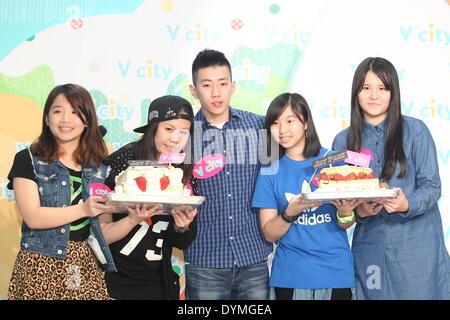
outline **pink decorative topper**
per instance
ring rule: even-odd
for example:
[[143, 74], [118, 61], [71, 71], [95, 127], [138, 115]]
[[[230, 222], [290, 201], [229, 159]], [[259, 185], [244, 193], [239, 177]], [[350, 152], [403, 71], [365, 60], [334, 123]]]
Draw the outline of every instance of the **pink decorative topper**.
[[219, 173], [224, 167], [226, 163], [226, 158], [219, 154], [212, 154], [205, 157], [196, 163], [193, 169], [193, 174], [195, 178], [202, 179], [206, 179], [211, 177]]
[[185, 153], [164, 153], [160, 155], [159, 162], [162, 163], [181, 163], [183, 162], [186, 155]]
[[371, 159], [371, 156], [366, 154], [349, 151], [347, 149], [346, 154], [347, 152], [347, 157], [344, 161], [351, 164], [357, 165], [363, 167], [369, 167]]
[[102, 183], [91, 183], [89, 187], [89, 191], [91, 196], [102, 196], [108, 193], [112, 192], [112, 190], [106, 185]]
[[370, 159], [373, 159], [374, 157], [374, 155], [370, 150], [366, 149], [360, 149], [360, 153], [363, 154], [370, 156]]

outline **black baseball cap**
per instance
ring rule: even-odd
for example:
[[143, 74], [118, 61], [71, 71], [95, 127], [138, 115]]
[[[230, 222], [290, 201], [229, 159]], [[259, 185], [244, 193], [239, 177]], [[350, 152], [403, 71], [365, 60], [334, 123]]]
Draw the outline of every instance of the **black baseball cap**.
[[137, 128], [133, 131], [139, 133], [144, 133], [148, 127], [153, 123], [182, 118], [193, 122], [193, 110], [192, 106], [189, 101], [181, 97], [172, 95], [167, 95], [158, 98], [154, 100], [150, 103], [148, 113], [147, 124]]

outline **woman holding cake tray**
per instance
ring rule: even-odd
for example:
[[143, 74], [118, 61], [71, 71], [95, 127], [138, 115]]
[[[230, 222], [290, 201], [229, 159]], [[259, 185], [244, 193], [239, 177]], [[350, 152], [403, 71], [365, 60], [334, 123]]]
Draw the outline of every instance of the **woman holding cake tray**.
[[[197, 226], [196, 221], [197, 210], [189, 206], [173, 208], [170, 215], [161, 215], [162, 209], [160, 205], [154, 204], [128, 208], [128, 214], [101, 215], [102, 228], [106, 239], [109, 244], [118, 272], [106, 273], [105, 277], [109, 295], [114, 299], [120, 300], [137, 299], [148, 300], [179, 299], [179, 276], [172, 269], [171, 259], [173, 246], [183, 250], [195, 239]], [[191, 104], [181, 97], [168, 95], [157, 98], [150, 104], [148, 112], [148, 123], [144, 126], [135, 129], [134, 131], [143, 134], [140, 140], [126, 145], [109, 156], [111, 171], [105, 183], [114, 190], [116, 178], [121, 172], [127, 169], [129, 160], [158, 160], [161, 154], [168, 153], [178, 153], [182, 151], [193, 131], [193, 110]], [[197, 186], [195, 178], [191, 177], [192, 165], [182, 163], [173, 165], [182, 169], [184, 173], [182, 180], [183, 184], [191, 188], [194, 195], [197, 195]]]
[[107, 175], [107, 166], [101, 163], [108, 157], [107, 149], [98, 127], [93, 100], [86, 89], [76, 84], [58, 85], [50, 92], [44, 106], [42, 122], [42, 132], [36, 141], [30, 147], [17, 153], [11, 170], [8, 176], [9, 181], [8, 188], [14, 190], [17, 205], [23, 220], [20, 248], [13, 270], [8, 293], [8, 299], [17, 300], [84, 300], [88, 299], [103, 300], [109, 299], [103, 273], [98, 264], [106, 271], [115, 271], [111, 253], [101, 231], [98, 214], [114, 212], [114, 208], [105, 205], [103, 198], [89, 195], [91, 183], [103, 183]]
[[398, 76], [394, 66], [388, 60], [378, 57], [374, 58], [370, 57], [361, 62], [355, 72], [352, 86], [350, 127], [339, 133], [334, 139], [333, 149], [359, 151], [372, 155], [370, 166], [380, 179], [399, 190], [396, 198], [377, 199], [360, 205], [355, 211], [358, 217], [353, 237], [352, 250], [355, 258], [356, 280], [356, 299], [450, 299], [450, 260], [444, 242], [441, 218], [437, 202], [441, 194], [441, 186], [435, 144], [428, 128], [422, 121], [401, 114], [400, 92]]
[[320, 169], [313, 169], [313, 161], [334, 153], [332, 151], [322, 148], [317, 134], [309, 107], [305, 99], [297, 93], [284, 93], [275, 98], [269, 106], [265, 121], [265, 127], [269, 134], [268, 140], [273, 139], [280, 147], [280, 158], [271, 162], [270, 166], [261, 167], [256, 184], [251, 207], [259, 208], [261, 228], [267, 241], [278, 243], [273, 260], [269, 284], [271, 288], [271, 296], [281, 300], [348, 300], [352, 298], [352, 290], [355, 284], [353, 257], [351, 253], [346, 231], [354, 222], [353, 209], [363, 201], [356, 200], [340, 200], [329, 203], [315, 202], [307, 202], [301, 197], [301, 193], [314, 191], [318, 187], [315, 179]]

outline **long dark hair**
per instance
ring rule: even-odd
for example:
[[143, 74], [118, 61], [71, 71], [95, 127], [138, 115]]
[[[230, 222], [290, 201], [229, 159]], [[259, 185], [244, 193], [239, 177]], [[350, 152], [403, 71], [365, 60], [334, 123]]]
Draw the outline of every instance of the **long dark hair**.
[[75, 161], [83, 166], [98, 167], [107, 157], [108, 151], [100, 132], [94, 104], [91, 96], [87, 90], [81, 86], [76, 84], [63, 84], [55, 87], [49, 94], [45, 103], [42, 120], [42, 130], [40, 135], [31, 147], [31, 152], [44, 161], [49, 161], [54, 160], [61, 156], [62, 151], [59, 147], [46, 121], [51, 107], [56, 97], [62, 94], [66, 97], [77, 115], [86, 126], [81, 135], [78, 147], [74, 152], [73, 157]]
[[[319, 154], [321, 147], [320, 141], [316, 131], [311, 112], [307, 102], [304, 97], [297, 93], [284, 93], [277, 96], [270, 104], [267, 111], [265, 119], [265, 129], [267, 130], [268, 140], [266, 141], [272, 141], [273, 137], [271, 135], [270, 129], [273, 124], [280, 116], [288, 106], [291, 106], [294, 113], [302, 123], [307, 125], [306, 134], [305, 147], [303, 151], [303, 156], [308, 159]], [[280, 144], [279, 149], [279, 156], [280, 158], [285, 154], [285, 150]], [[274, 155], [270, 155], [270, 144], [268, 144], [268, 155], [274, 157]], [[276, 160], [273, 157], [272, 160]]]
[[[158, 160], [158, 153], [154, 139], [156, 135], [158, 129], [161, 122], [152, 122], [147, 128], [142, 136], [139, 140], [134, 143], [134, 152], [136, 160]], [[183, 171], [183, 177], [182, 182], [185, 186], [192, 175], [193, 164], [188, 163], [184, 163], [180, 166]], [[190, 152], [190, 140], [191, 142], [193, 137], [194, 131], [194, 126], [192, 121], [191, 123], [190, 132], [190, 136], [186, 145], [184, 149]], [[179, 114], [185, 113], [191, 115], [193, 110], [186, 110], [184, 106], [180, 111]]]
[[383, 167], [381, 177], [385, 179], [389, 179], [393, 176], [397, 161], [400, 165], [400, 171], [398, 178], [403, 178], [406, 174], [408, 166], [403, 146], [403, 137], [404, 125], [401, 111], [400, 92], [398, 76], [395, 67], [386, 59], [379, 57], [369, 57], [360, 63], [355, 72], [352, 85], [351, 100], [351, 119], [347, 143], [347, 149], [354, 151], [359, 152], [361, 145], [361, 137], [364, 120], [363, 111], [359, 104], [358, 95], [362, 89], [368, 71], [374, 72], [383, 83], [386, 89], [390, 91], [390, 100], [385, 124], [386, 132], [386, 136]]

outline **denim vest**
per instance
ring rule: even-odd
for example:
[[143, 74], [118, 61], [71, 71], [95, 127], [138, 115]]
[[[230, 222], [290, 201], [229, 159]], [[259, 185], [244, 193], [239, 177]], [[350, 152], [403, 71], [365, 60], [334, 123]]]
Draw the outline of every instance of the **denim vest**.
[[[30, 153], [32, 159], [39, 191], [40, 203], [41, 207], [63, 207], [71, 205], [71, 200], [69, 174], [69, 170], [58, 160], [47, 162], [41, 160]], [[67, 256], [67, 249], [70, 233], [70, 224], [48, 229], [30, 229], [24, 221], [22, 224], [22, 237], [20, 247], [25, 250], [45, 255], [63, 259]], [[89, 217], [90, 227], [90, 234], [88, 242], [98, 260], [99, 264], [104, 271], [116, 271], [112, 256], [108, 245], [101, 231], [99, 217]], [[90, 183], [103, 183], [107, 174], [108, 166], [102, 165], [98, 168], [93, 168], [87, 167], [82, 169], [82, 198], [84, 202], [90, 197]]]

